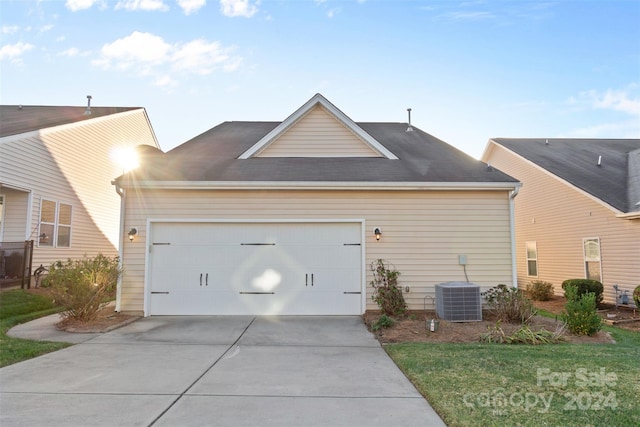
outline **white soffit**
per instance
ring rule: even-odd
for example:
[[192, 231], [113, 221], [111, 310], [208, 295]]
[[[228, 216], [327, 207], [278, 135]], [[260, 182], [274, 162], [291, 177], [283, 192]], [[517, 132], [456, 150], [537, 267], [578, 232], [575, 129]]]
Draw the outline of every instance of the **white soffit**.
[[285, 132], [313, 108], [318, 104], [325, 108], [331, 115], [341, 122], [350, 130], [367, 144], [374, 150], [378, 152], [384, 157], [388, 159], [395, 160], [399, 159], [395, 155], [374, 138], [366, 132], [341, 111], [320, 94], [318, 93], [270, 132], [262, 138], [250, 148], [239, 156], [238, 159], [248, 159], [265, 148]]

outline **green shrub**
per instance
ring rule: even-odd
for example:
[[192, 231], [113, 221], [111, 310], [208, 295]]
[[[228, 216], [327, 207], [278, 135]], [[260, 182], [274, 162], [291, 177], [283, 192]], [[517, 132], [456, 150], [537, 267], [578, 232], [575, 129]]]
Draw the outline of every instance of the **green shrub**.
[[520, 289], [513, 287], [510, 288], [503, 284], [501, 284], [482, 293], [486, 300], [490, 312], [494, 314], [498, 321], [502, 321], [510, 323], [528, 323], [536, 313], [532, 303], [524, 294]]
[[577, 293], [576, 298], [578, 298], [582, 295], [588, 293], [595, 293], [595, 298], [596, 306], [603, 302], [603, 293], [604, 289], [602, 283], [596, 280], [586, 279], [568, 279], [563, 282], [562, 285], [563, 290], [565, 290], [565, 296], [568, 300], [569, 298], [566, 291], [568, 286], [573, 286], [577, 288]]
[[640, 285], [634, 289], [633, 295], [633, 299], [636, 306], [636, 308], [640, 309]]
[[535, 301], [549, 301], [554, 295], [553, 283], [537, 280], [529, 283], [526, 288], [528, 296]]
[[570, 285], [565, 288], [565, 294], [568, 302], [565, 305], [565, 309], [561, 315], [562, 320], [567, 324], [567, 328], [573, 333], [577, 335], [586, 335], [591, 336], [598, 332], [602, 326], [602, 320], [596, 311], [596, 297], [594, 293], [590, 292], [582, 294], [578, 294], [578, 288]]
[[377, 303], [382, 313], [391, 316], [396, 316], [401, 315], [406, 311], [407, 307], [401, 290], [398, 286], [398, 278], [401, 274], [383, 259], [379, 259], [371, 263], [370, 268], [374, 279], [369, 283], [374, 289], [372, 296], [373, 301]]
[[82, 321], [93, 320], [109, 299], [114, 298], [117, 280], [121, 272], [118, 265], [119, 257], [108, 258], [100, 254], [93, 258], [85, 258], [75, 261], [70, 259], [66, 262], [58, 261], [51, 265], [46, 281], [47, 286], [51, 287], [52, 295], [56, 303], [66, 309], [62, 316]]
[[372, 329], [373, 331], [377, 331], [383, 328], [388, 328], [394, 325], [394, 320], [390, 317], [385, 314], [382, 314], [376, 322], [372, 324]]

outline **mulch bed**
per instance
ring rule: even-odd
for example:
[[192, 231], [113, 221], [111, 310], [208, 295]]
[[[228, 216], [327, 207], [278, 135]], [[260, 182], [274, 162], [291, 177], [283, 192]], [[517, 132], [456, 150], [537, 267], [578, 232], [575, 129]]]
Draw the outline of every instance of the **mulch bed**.
[[[431, 332], [429, 321], [438, 318], [433, 311], [412, 311], [397, 319], [392, 327], [376, 331], [372, 331], [371, 326], [380, 318], [380, 313], [375, 311], [369, 311], [362, 316], [367, 326], [381, 343], [418, 342], [463, 343], [479, 342], [480, 336], [496, 326], [497, 323], [486, 310], [483, 314], [483, 320], [474, 322], [448, 322], [440, 319], [437, 332]], [[556, 314], [556, 318], [535, 316], [529, 326], [534, 330], [543, 329], [554, 332], [563, 325], [559, 315], [563, 311], [566, 300], [563, 296], [554, 296], [550, 301], [534, 301], [534, 307]], [[609, 313], [615, 313], [616, 317], [614, 326], [624, 329], [640, 332], [640, 315], [636, 310], [621, 306], [617, 308], [613, 305], [603, 304], [598, 311], [608, 325], [613, 323], [607, 319]], [[566, 331], [562, 333], [567, 343], [615, 343], [609, 332], [600, 331], [593, 336], [578, 336]], [[514, 333], [521, 325], [517, 324], [499, 323], [506, 334]]]

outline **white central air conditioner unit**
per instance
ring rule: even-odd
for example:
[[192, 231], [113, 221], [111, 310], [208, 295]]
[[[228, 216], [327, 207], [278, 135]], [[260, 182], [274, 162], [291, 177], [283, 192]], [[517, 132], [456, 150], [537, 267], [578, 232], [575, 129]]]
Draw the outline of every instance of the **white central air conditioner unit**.
[[479, 285], [463, 282], [447, 282], [435, 285], [436, 301], [436, 311], [439, 318], [451, 322], [482, 321], [482, 305]]

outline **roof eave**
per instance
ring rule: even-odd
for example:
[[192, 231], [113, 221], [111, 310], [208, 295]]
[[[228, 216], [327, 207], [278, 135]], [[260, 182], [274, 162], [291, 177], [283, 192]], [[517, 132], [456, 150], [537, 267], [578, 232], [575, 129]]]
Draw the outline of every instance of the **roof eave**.
[[632, 212], [618, 214], [617, 213], [616, 218], [626, 219], [629, 220], [633, 220], [640, 219], [640, 211], [636, 211]]
[[448, 190], [453, 191], [472, 190], [512, 191], [520, 187], [522, 183], [516, 182], [360, 182], [354, 181], [336, 182], [326, 181], [322, 182], [278, 181], [132, 181], [122, 180], [118, 182], [123, 188], [150, 189], [195, 190], [289, 190], [293, 189], [298, 190], [302, 189], [307, 190]]

